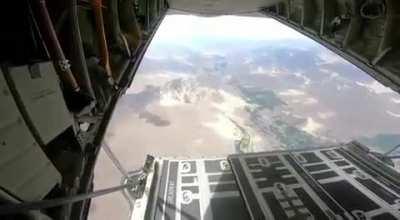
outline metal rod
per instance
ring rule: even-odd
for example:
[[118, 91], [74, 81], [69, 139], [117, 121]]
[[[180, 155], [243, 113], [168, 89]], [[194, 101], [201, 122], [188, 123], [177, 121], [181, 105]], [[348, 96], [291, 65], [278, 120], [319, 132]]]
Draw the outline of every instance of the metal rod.
[[383, 154], [386, 156], [388, 156], [399, 148], [400, 148], [400, 144], [397, 145], [390, 150]]
[[131, 179], [127, 171], [126, 170], [122, 165], [110, 148], [108, 144], [104, 141], [103, 140], [102, 148], [110, 159], [114, 165], [121, 173], [125, 178], [131, 180]]

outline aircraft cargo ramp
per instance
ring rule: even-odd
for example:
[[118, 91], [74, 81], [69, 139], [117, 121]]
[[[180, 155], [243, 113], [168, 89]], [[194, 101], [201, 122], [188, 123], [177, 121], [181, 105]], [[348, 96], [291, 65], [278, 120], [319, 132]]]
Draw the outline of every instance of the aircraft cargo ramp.
[[142, 192], [140, 196], [133, 198], [132, 193], [125, 193], [131, 202], [133, 211], [131, 219], [199, 219], [372, 219], [376, 220], [383, 219], [387, 220], [400, 218], [400, 194], [399, 173], [385, 164], [375, 155], [358, 143], [354, 142], [345, 145], [341, 145], [328, 148], [319, 148], [291, 151], [279, 151], [231, 155], [226, 159], [222, 158], [192, 159], [159, 158], [153, 160]]

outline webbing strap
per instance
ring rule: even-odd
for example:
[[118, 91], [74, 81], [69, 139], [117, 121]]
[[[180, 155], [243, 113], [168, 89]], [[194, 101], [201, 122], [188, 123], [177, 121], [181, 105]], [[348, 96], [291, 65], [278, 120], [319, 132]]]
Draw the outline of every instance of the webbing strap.
[[132, 187], [131, 183], [99, 190], [89, 193], [84, 194], [80, 194], [72, 196], [45, 200], [30, 202], [15, 203], [11, 204], [1, 205], [0, 208], [0, 215], [3, 215], [17, 213], [21, 213], [32, 210], [39, 210], [63, 205], [77, 202], [97, 197], [101, 196], [120, 191], [124, 189]]

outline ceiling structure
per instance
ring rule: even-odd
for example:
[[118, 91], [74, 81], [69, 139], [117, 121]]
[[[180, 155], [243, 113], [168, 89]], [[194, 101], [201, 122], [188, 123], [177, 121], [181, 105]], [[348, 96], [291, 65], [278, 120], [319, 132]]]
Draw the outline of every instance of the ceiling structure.
[[258, 11], [263, 8], [282, 2], [282, 0], [245, 0], [247, 1], [239, 0], [205, 0], [201, 1], [195, 0], [169, 0], [169, 5], [170, 9], [182, 10], [184, 11], [202, 14], [218, 15], [219, 14], [239, 14]]
[[400, 91], [400, 29], [396, 27], [396, 23], [400, 21], [400, 2], [395, 0], [374, 0], [370, 1], [354, 0], [341, 1], [337, 0], [248, 0], [244, 1], [238, 0], [168, 0], [169, 9], [181, 10], [194, 14], [207, 15], [248, 14], [252, 12], [261, 12], [265, 15], [274, 18], [304, 34], [328, 48], [357, 66], [386, 86], [398, 92]]

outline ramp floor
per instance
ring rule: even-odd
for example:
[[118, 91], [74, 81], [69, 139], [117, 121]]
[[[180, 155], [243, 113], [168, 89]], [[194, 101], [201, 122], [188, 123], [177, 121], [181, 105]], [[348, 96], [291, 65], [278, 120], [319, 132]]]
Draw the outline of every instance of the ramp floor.
[[327, 219], [383, 219], [387, 220], [400, 218], [400, 194], [398, 182], [400, 180], [391, 169], [376, 169], [380, 164], [379, 160], [359, 150], [357, 146], [350, 144], [345, 146], [301, 151], [287, 151], [247, 154], [230, 155], [229, 159], [240, 190], [252, 219], [316, 219], [320, 220]]
[[180, 220], [247, 219], [259, 220], [264, 219], [270, 220], [301, 219], [307, 220], [342, 219], [362, 219], [383, 220], [400, 219], [400, 174], [396, 171], [382, 162], [375, 154], [356, 142], [327, 148], [318, 148], [302, 150], [239, 154], [231, 155], [227, 158], [179, 159], [160, 158], [155, 160], [154, 171], [149, 181], [146, 199], [135, 201], [132, 219]]

